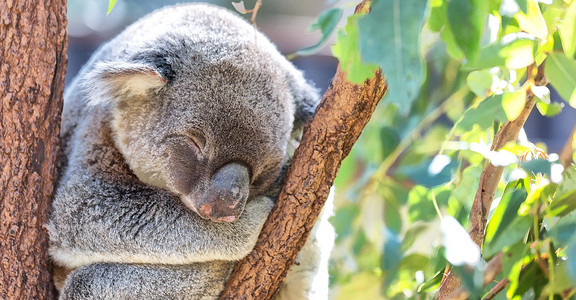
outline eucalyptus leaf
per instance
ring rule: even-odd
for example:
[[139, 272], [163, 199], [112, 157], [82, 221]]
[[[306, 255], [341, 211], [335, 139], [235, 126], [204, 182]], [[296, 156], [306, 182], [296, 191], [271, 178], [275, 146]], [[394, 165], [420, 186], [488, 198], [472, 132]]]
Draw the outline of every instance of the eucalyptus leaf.
[[315, 53], [323, 47], [330, 36], [336, 27], [342, 16], [342, 8], [333, 8], [324, 11], [319, 15], [317, 21], [311, 25], [310, 30], [320, 30], [322, 34], [321, 38], [316, 44], [297, 51], [297, 55], [311, 55]]
[[345, 26], [338, 34], [338, 38], [337, 42], [332, 49], [333, 54], [339, 59], [341, 68], [346, 72], [347, 78], [350, 82], [359, 84], [374, 76], [374, 72], [378, 69], [378, 65], [363, 63], [360, 52], [358, 48], [358, 30], [356, 22], [360, 15], [354, 15], [349, 17]]
[[358, 24], [361, 56], [366, 63], [375, 64], [382, 68], [386, 74], [389, 90], [384, 100], [397, 106], [402, 114], [406, 115], [417, 96], [424, 77], [424, 70], [423, 59], [419, 44], [420, 35], [426, 9], [426, 1], [418, 0], [376, 0], [372, 2], [370, 13], [358, 20]]
[[576, 1], [572, 1], [572, 2], [566, 10], [563, 22], [560, 26], [559, 30], [559, 34], [561, 39], [564, 52], [568, 57], [573, 57], [576, 53]]
[[551, 176], [553, 163], [546, 159], [534, 159], [532, 160], [519, 163], [521, 167], [535, 175], [539, 173], [545, 176], [549, 177]]
[[547, 117], [551, 117], [555, 116], [561, 112], [564, 106], [560, 103], [555, 102], [547, 103], [544, 102], [540, 100], [536, 103], [536, 106], [538, 110], [542, 115]]
[[514, 182], [509, 183], [506, 187], [499, 203], [488, 223], [484, 243], [484, 255], [491, 256], [503, 248], [503, 247], [512, 245], [521, 239], [526, 233], [530, 225], [530, 219], [525, 220], [526, 218], [518, 216], [518, 210], [521, 204], [525, 201], [528, 194], [525, 180], [519, 180]]
[[437, 156], [431, 160], [427, 160], [416, 166], [407, 166], [402, 168], [401, 172], [409, 177], [415, 183], [427, 187], [433, 187], [442, 185], [448, 182], [452, 179], [453, 169], [457, 166], [457, 162], [444, 155], [445, 156]]
[[448, 22], [455, 38], [456, 42], [466, 57], [466, 58], [474, 60], [480, 47], [480, 43], [485, 22], [487, 18], [488, 6], [488, 1], [484, 0], [468, 0], [466, 1], [449, 1], [447, 5], [447, 14]]
[[576, 239], [576, 214], [574, 212], [570, 214], [558, 219], [557, 221], [549, 231], [548, 234], [554, 242], [556, 247], [564, 247], [568, 244], [571, 239]]
[[490, 93], [490, 89], [492, 85], [492, 79], [493, 75], [489, 71], [485, 69], [485, 70], [472, 71], [467, 75], [466, 81], [471, 91], [478, 96], [484, 98]]
[[520, 114], [523, 109], [526, 98], [526, 92], [522, 90], [517, 92], [507, 92], [503, 94], [502, 103], [504, 110], [509, 121], [516, 119]]
[[508, 41], [499, 41], [481, 49], [477, 58], [469, 61], [462, 68], [471, 70], [478, 69], [485, 69], [500, 66], [512, 69], [520, 69], [531, 65], [534, 61], [534, 57], [533, 53], [535, 48], [536, 42], [529, 39], [519, 37]]
[[576, 209], [576, 167], [570, 166], [564, 171], [562, 183], [559, 185], [557, 190], [555, 194], [549, 207], [549, 217], [559, 216], [561, 217], [568, 214]]
[[576, 62], [562, 53], [553, 53], [548, 56], [545, 67], [545, 76], [554, 87], [563, 99], [568, 102], [571, 106], [576, 108]]
[[478, 125], [481, 129], [485, 129], [491, 127], [494, 121], [504, 122], [508, 120], [508, 118], [502, 104], [502, 95], [494, 95], [479, 103], [477, 107], [468, 109], [464, 114], [461, 119], [456, 125], [459, 130], [468, 131], [472, 129], [473, 125]]
[[536, 0], [527, 0], [527, 13], [522, 12], [518, 13], [516, 17], [521, 29], [533, 35], [541, 40], [546, 40], [548, 35], [548, 31], [546, 23]]

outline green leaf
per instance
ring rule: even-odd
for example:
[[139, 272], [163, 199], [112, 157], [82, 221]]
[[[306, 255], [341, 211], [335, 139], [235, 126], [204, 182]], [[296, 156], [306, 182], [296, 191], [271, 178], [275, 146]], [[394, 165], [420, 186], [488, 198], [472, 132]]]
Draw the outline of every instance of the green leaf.
[[566, 254], [568, 266], [568, 270], [573, 284], [576, 284], [576, 239], [572, 239], [566, 250]]
[[562, 53], [551, 53], [546, 61], [545, 70], [545, 76], [554, 87], [563, 99], [568, 102], [571, 106], [576, 108], [576, 62]]
[[555, 246], [559, 248], [563, 247], [567, 245], [571, 239], [576, 238], [576, 214], [572, 213], [563, 217], [558, 219], [558, 220], [549, 231], [548, 234], [552, 239], [555, 244]]
[[527, 12], [528, 14], [528, 1], [532, 1], [530, 0], [516, 0], [517, 3], [521, 11], [526, 14]]
[[523, 179], [509, 183], [506, 187], [499, 203], [488, 223], [484, 243], [484, 254], [489, 257], [500, 251], [503, 247], [511, 245], [517, 242], [525, 235], [531, 224], [531, 218], [518, 217], [518, 210], [520, 206], [525, 200], [528, 194], [526, 190], [526, 183]]
[[541, 40], [546, 40], [548, 35], [548, 31], [546, 23], [536, 0], [527, 0], [527, 13], [521, 12], [516, 14], [516, 18], [519, 24], [521, 29], [533, 35]]
[[398, 129], [393, 127], [386, 126], [381, 129], [380, 134], [380, 139], [382, 146], [383, 157], [387, 157], [390, 153], [392, 153], [400, 141], [400, 137], [398, 131]]
[[335, 215], [331, 219], [331, 223], [334, 227], [335, 231], [338, 232], [337, 240], [345, 238], [350, 235], [352, 231], [352, 227], [350, 225], [358, 215], [359, 211], [358, 205], [352, 204], [348, 204], [337, 209]]
[[415, 222], [416, 220], [429, 221], [433, 220], [436, 216], [434, 209], [433, 203], [428, 199], [429, 190], [422, 186], [416, 186], [411, 189], [408, 197], [409, 211], [409, 218], [410, 222]]
[[546, 159], [534, 159], [532, 160], [519, 163], [521, 167], [526, 170], [530, 172], [534, 175], [539, 174], [539, 173], [550, 178], [550, 177], [552, 173], [552, 166], [555, 164]]
[[404, 235], [402, 246], [401, 250], [405, 252], [410, 249], [419, 236], [421, 234], [426, 231], [427, 228], [428, 230], [428, 225], [422, 224], [416, 224], [409, 228], [408, 230]]
[[439, 32], [446, 23], [446, 9], [445, 5], [446, 1], [442, 0], [435, 0], [431, 2], [430, 16], [427, 21], [428, 26], [432, 32]]
[[424, 70], [422, 54], [419, 45], [419, 39], [426, 8], [426, 1], [418, 0], [374, 0], [372, 4], [370, 13], [357, 20], [360, 34], [360, 49], [362, 57], [367, 63], [373, 63], [383, 68], [387, 76], [387, 81], [389, 85], [389, 90], [385, 99], [397, 106], [402, 114], [406, 115], [418, 94], [424, 78]]
[[464, 56], [463, 52], [458, 45], [449, 24], [446, 24], [443, 28], [440, 34], [442, 41], [444, 41], [446, 45], [446, 50], [450, 56], [457, 60], [461, 60]]
[[108, 2], [108, 6], [107, 15], [110, 14], [110, 13], [116, 4], [117, 0], [109, 0]]
[[504, 122], [508, 120], [507, 116], [502, 105], [502, 95], [495, 95], [481, 102], [477, 107], [468, 109], [462, 117], [460, 122], [456, 124], [457, 128], [464, 131], [468, 131], [472, 129], [473, 125], [477, 124], [481, 129], [485, 129], [491, 127], [494, 121]]
[[573, 211], [576, 207], [576, 168], [572, 165], [567, 168], [564, 172], [563, 177], [563, 182], [559, 185], [557, 190], [555, 194], [549, 207], [549, 217], [559, 216], [563, 216]]
[[378, 69], [378, 66], [373, 64], [367, 64], [362, 61], [360, 52], [358, 48], [358, 29], [356, 23], [357, 19], [361, 16], [357, 15], [353, 15], [348, 18], [346, 26], [338, 34], [338, 38], [337, 42], [332, 49], [333, 54], [339, 59], [341, 68], [346, 72], [347, 78], [350, 82], [358, 84], [374, 76], [374, 72]]
[[572, 1], [572, 2], [567, 9], [562, 22], [559, 29], [559, 33], [561, 40], [564, 52], [568, 57], [573, 57], [576, 53], [576, 1]]
[[338, 23], [342, 16], [342, 9], [338, 8], [333, 8], [324, 11], [319, 15], [317, 21], [310, 26], [310, 31], [316, 30], [320, 30], [322, 34], [321, 38], [316, 44], [297, 51], [297, 55], [311, 55], [315, 53], [324, 46], [326, 42], [336, 27]]
[[484, 98], [489, 94], [492, 84], [492, 79], [493, 75], [487, 70], [480, 70], [478, 71], [473, 71], [469, 73], [466, 79], [468, 85], [471, 91], [479, 97]]
[[453, 33], [457, 44], [467, 58], [473, 60], [476, 56], [480, 47], [480, 43], [485, 22], [487, 18], [488, 10], [488, 1], [484, 0], [476, 0], [458, 1], [455, 0], [448, 2], [447, 11], [448, 22]]
[[400, 271], [401, 270], [408, 270], [412, 272], [415, 272], [419, 270], [424, 270], [426, 269], [428, 265], [430, 260], [427, 256], [420, 254], [416, 253], [412, 253], [412, 254], [405, 256], [399, 266]]
[[475, 60], [470, 60], [462, 66], [465, 69], [486, 69], [498, 66], [504, 66], [509, 69], [519, 69], [527, 67], [534, 62], [534, 56], [533, 54], [536, 42], [532, 40], [524, 38], [517, 38], [510, 41], [499, 41], [481, 49], [479, 54]]
[[553, 268], [554, 274], [555, 275], [550, 277], [553, 278], [553, 281], [550, 281], [544, 288], [541, 295], [541, 300], [545, 296], [549, 295], [560, 294], [567, 290], [573, 288], [573, 282], [570, 277], [568, 272], [568, 267], [566, 262], [561, 262]]
[[503, 94], [502, 105], [507, 116], [508, 120], [513, 120], [517, 118], [520, 114], [524, 106], [525, 101], [526, 97], [526, 91], [519, 91], [517, 92], [507, 92]]
[[393, 201], [389, 201], [389, 199], [385, 199], [384, 210], [385, 215], [384, 218], [386, 226], [390, 229], [396, 233], [401, 232], [402, 226], [402, 220], [401, 215], [399, 210], [400, 208], [398, 204]]
[[536, 106], [539, 112], [544, 116], [548, 117], [552, 117], [560, 113], [562, 110], [564, 106], [560, 103], [555, 102], [547, 103], [540, 100], [536, 103]]
[[[419, 286], [417, 290], [419, 293], [423, 292], [427, 292], [436, 290], [438, 285], [439, 285], [444, 275], [443, 269], [442, 271], [437, 272], [433, 277], [424, 283]], [[352, 299], [354, 298], [349, 298]]]
[[442, 185], [448, 182], [452, 179], [452, 171], [457, 166], [457, 162], [452, 160], [447, 155], [435, 156], [432, 160], [427, 160], [416, 166], [403, 167], [401, 171], [402, 173], [407, 175], [415, 183], [429, 188]]
[[508, 247], [504, 249], [504, 253], [502, 261], [502, 273], [504, 277], [508, 277], [509, 274], [517, 263], [529, 252], [529, 246], [522, 242], [518, 242], [512, 246]]

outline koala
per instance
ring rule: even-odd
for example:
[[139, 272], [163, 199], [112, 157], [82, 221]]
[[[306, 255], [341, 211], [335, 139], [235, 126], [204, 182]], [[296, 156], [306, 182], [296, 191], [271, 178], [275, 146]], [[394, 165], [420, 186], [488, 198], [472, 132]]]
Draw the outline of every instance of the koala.
[[[274, 45], [251, 25], [227, 10], [204, 4], [190, 4], [164, 8], [141, 19], [96, 51], [65, 92], [61, 134], [62, 140], [61, 175], [47, 228], [50, 237], [49, 251], [55, 267], [54, 281], [63, 299], [216, 299], [222, 291], [235, 262], [245, 257], [253, 248], [264, 223], [274, 204], [286, 170], [304, 125], [311, 119], [319, 100], [317, 90], [305, 80], [302, 74], [278, 52]], [[328, 282], [327, 261], [334, 239], [333, 229], [327, 221], [331, 208], [329, 202], [276, 297], [280, 299], [327, 299]]]

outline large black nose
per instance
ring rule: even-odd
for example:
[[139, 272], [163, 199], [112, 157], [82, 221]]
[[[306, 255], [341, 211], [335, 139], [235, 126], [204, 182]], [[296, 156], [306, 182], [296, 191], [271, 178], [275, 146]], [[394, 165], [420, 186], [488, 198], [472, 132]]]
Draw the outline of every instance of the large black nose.
[[210, 186], [206, 189], [199, 207], [197, 208], [197, 212], [203, 217], [218, 222], [233, 222], [239, 217], [243, 210], [248, 197], [250, 180], [249, 170], [245, 165], [238, 163], [229, 163], [220, 168], [213, 176]]

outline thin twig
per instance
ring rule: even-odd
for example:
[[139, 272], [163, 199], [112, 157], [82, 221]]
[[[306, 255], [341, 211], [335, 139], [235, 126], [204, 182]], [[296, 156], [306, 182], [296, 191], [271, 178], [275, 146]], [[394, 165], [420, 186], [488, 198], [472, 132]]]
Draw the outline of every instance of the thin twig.
[[574, 149], [573, 145], [574, 137], [576, 134], [576, 122], [566, 142], [560, 151], [559, 155], [561, 164], [563, 165], [565, 169], [573, 162], [573, 157]]
[[251, 18], [251, 22], [255, 28], [256, 26], [257, 28], [256, 24], [256, 18], [258, 11], [260, 8], [262, 4], [262, 0], [257, 0], [253, 9], [251, 10], [252, 14]]
[[[489, 210], [502, 175], [504, 167], [496, 167], [487, 161], [481, 175], [479, 184], [470, 213], [469, 222], [470, 229], [469, 234], [473, 241], [481, 247], [485, 236], [485, 231]], [[527, 89], [526, 100], [523, 108], [520, 114], [516, 119], [504, 123], [497, 132], [491, 147], [491, 151], [497, 151], [509, 142], [516, 140], [520, 131], [531, 112], [536, 102], [536, 98], [531, 89]], [[456, 289], [460, 286], [460, 279], [451, 272], [449, 272], [436, 295], [437, 299], [445, 299]], [[541, 64], [533, 78], [529, 77], [528, 84], [542, 86], [546, 84], [546, 80], [544, 76], [544, 64]], [[528, 68], [527, 73], [529, 76], [534, 72], [533, 65]]]
[[490, 300], [492, 299], [504, 289], [510, 281], [506, 278], [504, 278], [497, 283], [482, 299], [483, 300]]
[[[483, 281], [484, 285], [487, 285], [494, 280], [498, 274], [502, 272], [502, 264], [503, 254], [504, 253], [500, 252], [489, 261], [483, 276]], [[468, 299], [469, 293], [465, 288], [461, 286], [448, 295], [447, 299], [454, 300], [458, 300], [462, 299], [463, 300]]]

